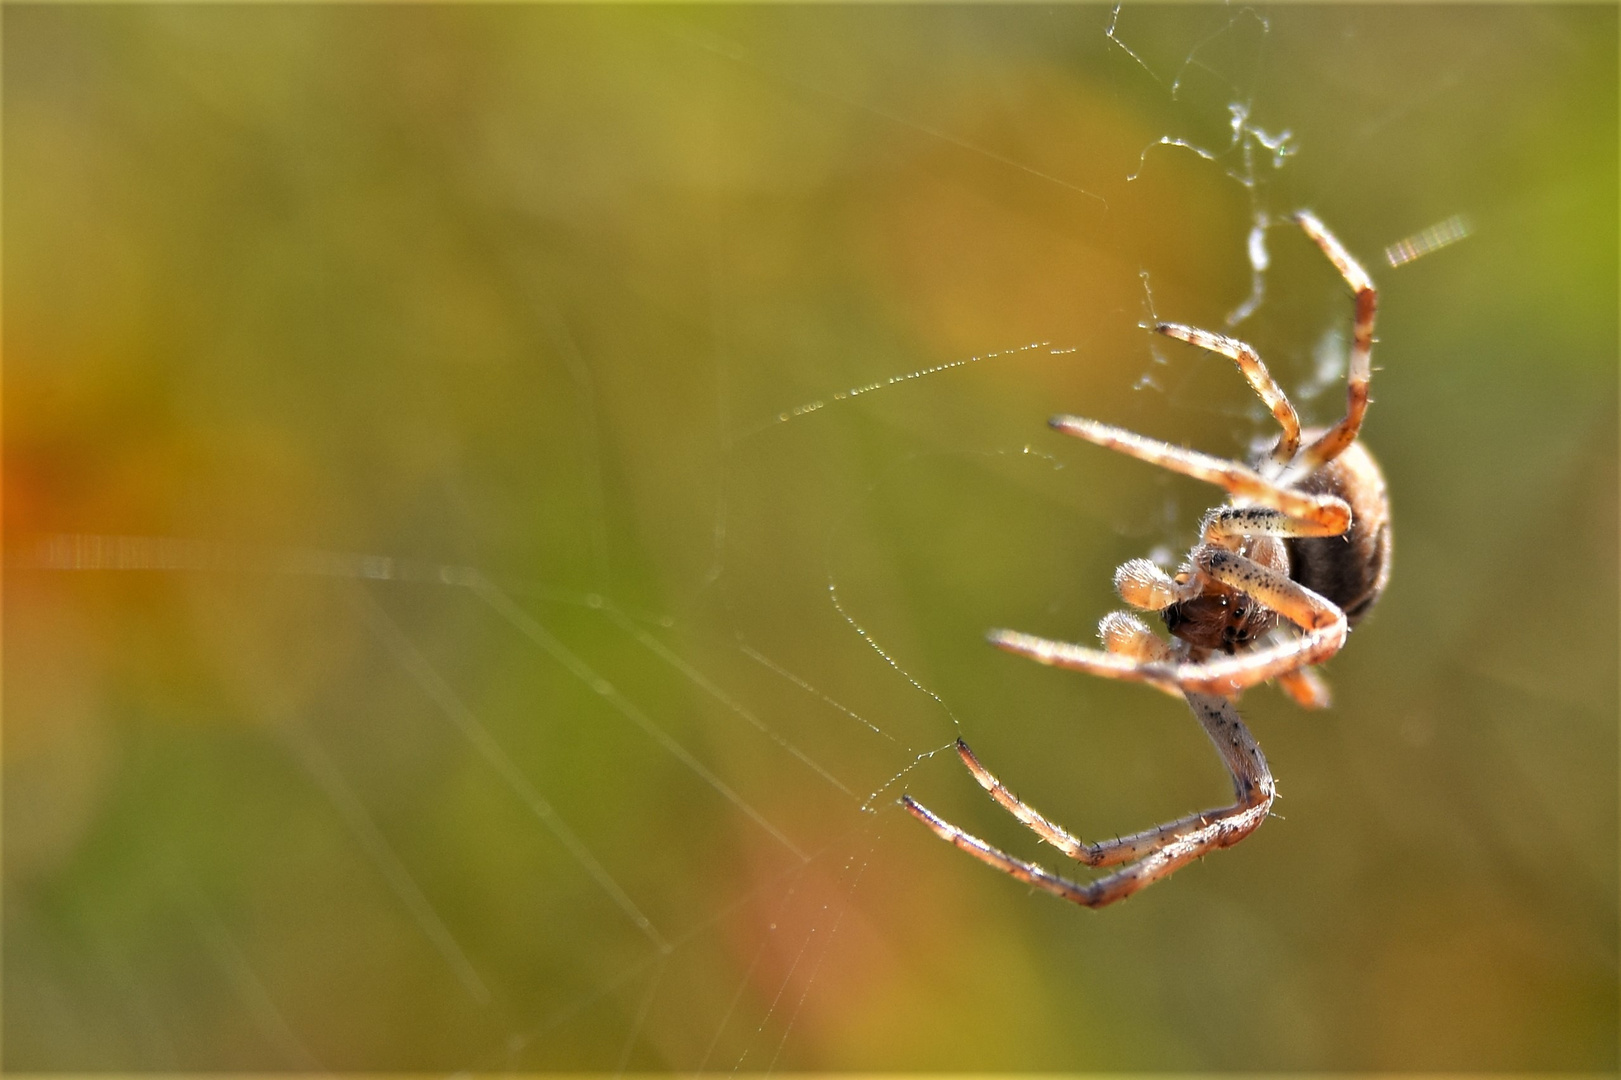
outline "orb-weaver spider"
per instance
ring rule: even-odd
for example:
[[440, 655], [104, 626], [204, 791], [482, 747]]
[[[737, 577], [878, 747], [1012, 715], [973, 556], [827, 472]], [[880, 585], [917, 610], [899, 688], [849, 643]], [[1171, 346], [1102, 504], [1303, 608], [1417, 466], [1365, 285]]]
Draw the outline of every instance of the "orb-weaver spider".
[[1377, 298], [1369, 275], [1311, 212], [1301, 210], [1293, 218], [1329, 258], [1356, 295], [1345, 417], [1327, 430], [1302, 431], [1296, 410], [1251, 347], [1233, 338], [1178, 324], [1158, 323], [1156, 332], [1231, 358], [1282, 428], [1276, 444], [1245, 466], [1075, 416], [1053, 417], [1052, 428], [1224, 488], [1230, 499], [1203, 517], [1199, 541], [1174, 577], [1146, 559], [1129, 560], [1115, 572], [1115, 589], [1133, 609], [1159, 612], [1173, 639], [1168, 644], [1129, 611], [1112, 612], [1100, 622], [1103, 651], [1003, 629], [990, 632], [992, 644], [1043, 663], [1147, 684], [1184, 698], [1223, 758], [1235, 784], [1234, 805], [1187, 816], [1135, 834], [1097, 843], [1083, 843], [1011, 793], [959, 738], [955, 748], [979, 784], [1013, 816], [1066, 855], [1090, 867], [1128, 866], [1091, 883], [1076, 883], [1006, 853], [937, 816], [906, 794], [901, 803], [937, 835], [989, 865], [1044, 891], [1086, 906], [1099, 907], [1131, 895], [1208, 852], [1235, 844], [1261, 825], [1277, 792], [1264, 756], [1234, 707], [1234, 697], [1251, 686], [1274, 680], [1304, 707], [1326, 707], [1328, 689], [1311, 670], [1343, 648], [1348, 630], [1372, 608], [1389, 579], [1391, 542], [1388, 498], [1380, 468], [1357, 438], [1366, 409]]

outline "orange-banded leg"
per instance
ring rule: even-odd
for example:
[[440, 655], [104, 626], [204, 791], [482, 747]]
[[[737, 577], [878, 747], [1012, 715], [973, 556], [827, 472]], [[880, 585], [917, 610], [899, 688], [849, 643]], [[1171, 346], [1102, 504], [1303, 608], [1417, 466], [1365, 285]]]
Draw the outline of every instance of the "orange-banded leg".
[[1247, 538], [1261, 536], [1288, 538], [1321, 537], [1341, 535], [1341, 531], [1334, 528], [1337, 523], [1296, 517], [1270, 507], [1228, 505], [1215, 508], [1206, 513], [1200, 524], [1201, 537], [1205, 543], [1235, 550]]
[[1240, 340], [1196, 328], [1174, 323], [1160, 323], [1154, 326], [1155, 331], [1233, 360], [1241, 373], [1278, 422], [1282, 430], [1279, 440], [1270, 455], [1273, 461], [1282, 466], [1293, 459], [1300, 446], [1301, 428], [1298, 414], [1284, 392], [1278, 385], [1253, 347]]
[[1213, 850], [1234, 845], [1263, 822], [1276, 793], [1275, 783], [1259, 747], [1231, 703], [1221, 697], [1187, 694], [1188, 704], [1218, 751], [1233, 780], [1236, 801], [1230, 806], [1194, 814], [1133, 835], [1092, 844], [1080, 841], [1017, 798], [980, 763], [964, 741], [957, 741], [958, 752], [980, 785], [1012, 815], [1066, 855], [1089, 866], [1132, 865], [1096, 881], [1084, 884], [1070, 881], [1038, 865], [1010, 855], [937, 816], [908, 795], [900, 799], [905, 808], [940, 837], [983, 862], [1043, 891], [1087, 907], [1099, 907], [1125, 898]]
[[1309, 493], [1279, 486], [1248, 466], [1156, 440], [1119, 428], [1075, 416], [1055, 416], [1048, 423], [1055, 429], [1168, 469], [1221, 487], [1234, 497], [1278, 511], [1297, 521], [1311, 522], [1323, 531], [1314, 535], [1338, 535], [1350, 528], [1351, 512], [1347, 502], [1335, 496]]
[[1278, 676], [1277, 685], [1302, 708], [1317, 710], [1328, 708], [1332, 702], [1331, 690], [1325, 680], [1310, 668], [1301, 668]]
[[1310, 211], [1300, 210], [1293, 218], [1331, 261], [1356, 296], [1352, 346], [1347, 373], [1347, 411], [1342, 419], [1307, 447], [1292, 464], [1288, 474], [1296, 478], [1304, 476], [1337, 457], [1356, 440], [1369, 401], [1368, 388], [1371, 375], [1371, 355], [1377, 306], [1377, 292], [1370, 277], [1362, 266]]

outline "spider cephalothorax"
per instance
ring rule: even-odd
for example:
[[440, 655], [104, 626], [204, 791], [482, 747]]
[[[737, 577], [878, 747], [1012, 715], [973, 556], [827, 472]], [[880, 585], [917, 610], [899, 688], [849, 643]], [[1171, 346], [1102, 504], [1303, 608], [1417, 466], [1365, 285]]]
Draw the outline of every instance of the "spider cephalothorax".
[[1248, 646], [1276, 626], [1276, 616], [1261, 605], [1251, 602], [1245, 594], [1229, 589], [1212, 589], [1193, 598], [1175, 603], [1159, 613], [1169, 633], [1193, 646], [1209, 650], [1219, 650], [1230, 655]]
[[1047, 664], [1145, 683], [1186, 699], [1233, 776], [1235, 804], [1174, 820], [1140, 833], [1094, 844], [1080, 841], [1021, 801], [980, 764], [965, 742], [957, 740], [958, 754], [991, 797], [1046, 841], [1088, 866], [1131, 865], [1089, 884], [1077, 884], [1003, 852], [940, 818], [906, 795], [902, 804], [942, 838], [1021, 881], [1086, 906], [1097, 907], [1124, 898], [1211, 850], [1232, 845], [1260, 825], [1277, 791], [1266, 761], [1233, 705], [1245, 688], [1274, 681], [1304, 707], [1326, 707], [1329, 691], [1312, 670], [1343, 647], [1349, 629], [1368, 612], [1386, 587], [1390, 566], [1389, 506], [1384, 481], [1373, 458], [1356, 440], [1367, 405], [1377, 293], [1367, 273], [1311, 212], [1300, 211], [1294, 219], [1330, 260], [1356, 295], [1345, 417], [1329, 429], [1302, 431], [1295, 409], [1251, 347], [1235, 339], [1179, 324], [1159, 323], [1155, 331], [1231, 358], [1281, 426], [1277, 442], [1248, 465], [1199, 453], [1086, 419], [1061, 415], [1050, 422], [1057, 430], [1225, 488], [1230, 500], [1206, 513], [1189, 557], [1174, 577], [1146, 558], [1129, 560], [1115, 573], [1116, 590], [1130, 607], [1159, 614], [1173, 640], [1166, 642], [1130, 611], [1111, 612], [1099, 625], [1103, 651], [1001, 629], [989, 635], [994, 645]]

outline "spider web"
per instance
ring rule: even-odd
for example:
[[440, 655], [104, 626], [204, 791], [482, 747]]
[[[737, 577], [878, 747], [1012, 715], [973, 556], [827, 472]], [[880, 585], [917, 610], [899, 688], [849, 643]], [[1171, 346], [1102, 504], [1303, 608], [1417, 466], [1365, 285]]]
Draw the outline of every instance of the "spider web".
[[[7, 251], [4, 1065], [11, 1070], [778, 1071], [808, 1069], [1612, 1069], [1616, 1066], [1616, 666], [1615, 13], [1602, 10], [1119, 8], [6, 9]], [[1335, 418], [1351, 307], [1339, 279], [1282, 216], [1310, 205], [1373, 270], [1384, 304], [1368, 433], [1396, 491], [1396, 579], [1380, 613], [1331, 667], [1336, 708], [1307, 717], [1265, 690], [1243, 702], [1289, 797], [1254, 839], [1106, 913], [1075, 912], [954, 854], [894, 806], [903, 790], [996, 844], [1054, 862], [981, 794], [949, 750], [959, 735], [1035, 805], [1092, 839], [1221, 802], [1223, 776], [1186, 713], [1156, 695], [1024, 665], [983, 646], [992, 625], [1088, 641], [1121, 560], [1183, 551], [1212, 492], [1049, 433], [1045, 417], [1070, 411], [1227, 455], [1266, 435], [1267, 414], [1225, 363], [1146, 332], [1161, 317], [1244, 335], [1316, 424]]]

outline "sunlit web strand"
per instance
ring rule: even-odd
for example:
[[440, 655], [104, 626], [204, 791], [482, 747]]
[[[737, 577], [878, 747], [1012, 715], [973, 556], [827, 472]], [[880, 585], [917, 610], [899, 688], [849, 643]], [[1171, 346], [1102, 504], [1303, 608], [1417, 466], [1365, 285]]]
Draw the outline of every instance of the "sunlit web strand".
[[914, 759], [877, 789], [863, 802], [861, 809], [865, 812], [872, 812], [874, 805], [886, 791], [892, 787], [913, 770], [926, 761], [945, 750], [955, 749], [957, 743], [951, 742], [916, 755]]
[[[1182, 85], [1183, 77], [1190, 68], [1197, 67], [1213, 74], [1217, 74], [1210, 66], [1197, 59], [1199, 51], [1233, 29], [1244, 15], [1248, 15], [1258, 22], [1263, 33], [1270, 33], [1270, 22], [1253, 8], [1245, 7], [1229, 18], [1226, 24], [1196, 44], [1187, 54], [1168, 88], [1173, 100], [1177, 99]], [[1166, 82], [1118, 35], [1118, 24], [1123, 4], [1116, 4], [1112, 10], [1109, 21], [1104, 30], [1105, 39], [1120, 48], [1147, 73], [1154, 82], [1165, 88]]]
[[1157, 83], [1163, 86], [1163, 81], [1158, 77], [1144, 60], [1118, 37], [1116, 32], [1122, 5], [1117, 3], [1111, 13], [1109, 22], [1105, 29], [1105, 38], [1123, 50]]
[[960, 728], [960, 721], [938, 694], [924, 686], [883, 649], [876, 641], [843, 607], [838, 597], [836, 582], [830, 580], [828, 584], [829, 597], [835, 609], [868, 645], [915, 688], [935, 701], [951, 720], [954, 726]]
[[[1224, 25], [1193, 46], [1184, 59], [1170, 87], [1171, 96], [1174, 101], [1178, 97], [1182, 84], [1183, 77], [1190, 68], [1197, 67], [1217, 77], [1222, 78], [1212, 67], [1197, 58], [1200, 50], [1232, 30], [1244, 16], [1248, 15], [1259, 23], [1263, 35], [1270, 33], [1270, 22], [1252, 7], [1244, 6], [1232, 15]], [[1230, 80], [1223, 78], [1236, 93], [1238, 89]]]
[[1226, 325], [1236, 328], [1258, 309], [1265, 296], [1265, 274], [1270, 262], [1266, 246], [1266, 233], [1273, 220], [1261, 200], [1256, 160], [1256, 146], [1267, 151], [1272, 169], [1279, 170], [1296, 151], [1292, 133], [1287, 129], [1273, 135], [1251, 121], [1251, 105], [1244, 102], [1230, 102], [1228, 106], [1231, 137], [1229, 144], [1218, 150], [1211, 150], [1187, 140], [1167, 135], [1150, 144], [1141, 152], [1137, 169], [1125, 179], [1135, 181], [1145, 171], [1147, 153], [1157, 145], [1189, 150], [1204, 160], [1216, 163], [1234, 151], [1239, 151], [1242, 170], [1226, 169], [1225, 174], [1246, 189], [1250, 207], [1251, 227], [1247, 237], [1246, 250], [1251, 272], [1251, 290], [1245, 300], [1226, 316]]
[[[821, 966], [831, 948], [849, 905], [849, 896], [853, 893], [871, 858], [870, 847], [867, 858], [862, 860], [853, 877], [849, 877], [854, 855], [847, 857], [839, 875], [841, 901], [819, 942], [814, 939], [821, 927], [818, 921], [809, 927], [799, 953], [786, 973], [770, 1008], [762, 1019], [757, 1035], [763, 1033], [798, 967], [813, 944], [817, 946], [799, 994], [783, 1023], [782, 1032], [764, 1074], [772, 1074], [815, 982]], [[733, 1070], [740, 1068], [748, 1053], [747, 1047]], [[819, 912], [825, 915], [830, 905], [824, 902]]]
[[[792, 962], [782, 976], [774, 996], [766, 1009], [754, 1034], [756, 1041], [762, 1037], [793, 977], [809, 948], [816, 932], [817, 927], [813, 924], [808, 930]], [[731, 1070], [734, 1074], [739, 1072], [752, 1047], [753, 1042], [745, 1044]]]
[[[1295, 152], [1292, 133], [1288, 129], [1274, 135], [1249, 122], [1249, 107], [1246, 103], [1233, 102], [1228, 104], [1231, 139], [1228, 145], [1218, 150], [1211, 150], [1185, 139], [1166, 135], [1148, 144], [1141, 152], [1137, 170], [1125, 177], [1128, 182], [1136, 181], [1145, 169], [1147, 152], [1158, 146], [1186, 149], [1203, 159], [1214, 163], [1241, 146], [1248, 152], [1256, 143], [1271, 153], [1271, 163], [1276, 170]], [[1245, 153], [1245, 172], [1227, 170], [1227, 176], [1248, 189], [1253, 189], [1258, 185], [1251, 154]]]
[[499, 613], [506, 621], [603, 698], [618, 712], [635, 725], [803, 862], [807, 857], [791, 840], [720, 778], [620, 692], [610, 681], [602, 677], [505, 593], [480, 574], [468, 584], [472, 591]]
[[779, 413], [773, 418], [742, 435], [739, 441], [751, 438], [770, 428], [823, 409], [829, 405], [889, 387], [980, 362], [1015, 355], [1049, 346], [1050, 342], [1042, 341], [964, 358], [897, 375], [893, 375], [870, 383], [835, 392], [828, 397], [797, 405]]
[[346, 778], [313, 736], [295, 721], [278, 724], [308, 772], [332, 804], [353, 837], [428, 939], [468, 991], [480, 1005], [489, 1005], [491, 998], [489, 989], [430, 902], [386, 839]]
[[781, 921], [781, 917], [798, 890], [803, 869], [796, 867], [794, 871], [795, 876], [788, 888], [777, 900], [765, 932], [761, 936], [753, 956], [724, 1012], [703, 1056], [698, 1063], [695, 1073], [702, 1074], [715, 1051], [753, 978]]
[[372, 631], [401, 666], [525, 806], [529, 808], [588, 875], [662, 952], [669, 952], [668, 942], [550, 803], [544, 798], [451, 688], [407, 638], [394, 619], [367, 593], [362, 592], [356, 606]]
[[[865, 718], [819, 690], [803, 679], [779, 665], [750, 646], [739, 643], [739, 649], [747, 656], [810, 694], [814, 695], [828, 705], [855, 720], [879, 736], [901, 745], [893, 736]], [[909, 752], [911, 747], [904, 746]]]
[[[790, 888], [790, 894], [804, 874], [806, 865], [822, 858], [856, 834], [871, 826], [860, 824], [841, 833], [809, 856], [804, 863], [796, 863], [768, 877], [721, 907], [712, 915], [692, 925], [670, 940], [671, 951], [678, 951], [711, 931], [725, 920], [756, 901], [761, 895], [787, 881], [796, 882]], [[573, 1002], [554, 1011], [544, 1020], [509, 1040], [500, 1059], [510, 1065], [514, 1054], [523, 1050], [537, 1039], [577, 1016], [591, 1006], [632, 983], [649, 969], [665, 960], [665, 954], [653, 953], [630, 963], [620, 972]], [[786, 907], [788, 896], [779, 901], [779, 910]]]
[[394, 558], [306, 549], [277, 549], [173, 538], [82, 534], [54, 534], [35, 539], [12, 564], [33, 569], [76, 570], [182, 570], [267, 573], [438, 583], [466, 587], [623, 715], [802, 861], [806, 856], [796, 845], [687, 750], [524, 610], [508, 594], [476, 568]]
[[[793, 1011], [789, 1016], [767, 1069], [768, 1074], [773, 1072], [819, 972], [821, 966], [829, 951], [850, 905], [850, 898], [869, 864], [870, 850], [868, 859], [863, 859], [847, 886], [841, 893], [841, 901], [813, 962]], [[848, 873], [854, 856], [846, 860], [841, 877]], [[817, 928], [811, 927], [811, 933]]]
[[610, 603], [604, 602], [602, 610], [620, 629], [629, 634], [657, 657], [672, 667], [747, 723], [769, 738], [782, 749], [830, 784], [846, 795], [855, 798], [855, 793], [791, 742], [773, 730], [735, 699], [646, 631], [634, 623]]

